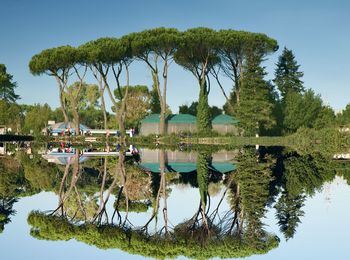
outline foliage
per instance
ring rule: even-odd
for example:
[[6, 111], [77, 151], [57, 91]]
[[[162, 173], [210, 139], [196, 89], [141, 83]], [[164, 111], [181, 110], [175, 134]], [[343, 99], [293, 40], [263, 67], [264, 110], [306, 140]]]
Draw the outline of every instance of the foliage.
[[103, 37], [105, 38], [100, 38], [96, 40], [91, 41], [80, 46], [79, 45], [79, 49], [85, 54], [85, 63], [89, 65], [96, 66], [100, 71], [102, 66], [107, 65], [113, 65], [118, 63], [126, 57], [131, 57], [131, 51], [129, 41], [126, 37], [121, 38]]
[[13, 81], [13, 77], [12, 75], [7, 73], [5, 64], [0, 64], [0, 100], [2, 100], [6, 102], [12, 103], [16, 102], [16, 100], [20, 98], [19, 95], [15, 94], [15, 88], [17, 87], [17, 83]]
[[[128, 212], [133, 212], [138, 213], [147, 212], [148, 209], [151, 203], [150, 201], [141, 201], [129, 200], [128, 203]], [[125, 198], [119, 201], [118, 211], [126, 211], [126, 203]], [[116, 201], [114, 205], [116, 208]]]
[[346, 151], [350, 147], [348, 134], [340, 132], [337, 128], [325, 128], [320, 130], [301, 128], [294, 134], [290, 136], [290, 145], [301, 154], [312, 154], [319, 153], [326, 157], [330, 158], [336, 153]]
[[24, 121], [23, 130], [24, 133], [28, 133], [32, 130], [35, 134], [39, 134], [44, 127], [46, 127], [49, 120], [55, 120], [53, 113], [53, 112], [48, 104], [41, 105], [39, 104], [35, 104], [32, 106], [26, 106], [24, 107], [25, 115]]
[[38, 156], [34, 156], [32, 160], [27, 156], [25, 154], [21, 154], [20, 159], [23, 169], [24, 176], [25, 178], [33, 189], [39, 191], [51, 191], [55, 190], [56, 185], [58, 182], [57, 174], [61, 172], [57, 166], [50, 164], [45, 160], [42, 159]]
[[[179, 114], [190, 114], [195, 116], [197, 115], [197, 111], [198, 103], [196, 100], [195, 102], [193, 102], [189, 105], [186, 104], [179, 106]], [[217, 116], [222, 114], [223, 112], [224, 111], [216, 106], [211, 106], [209, 107], [211, 116], [213, 118]]]
[[281, 231], [287, 240], [293, 237], [300, 222], [300, 218], [304, 215], [304, 211], [302, 209], [307, 196], [312, 196], [315, 192], [321, 188], [326, 181], [330, 181], [334, 178], [335, 172], [332, 160], [323, 157], [320, 153], [316, 153], [313, 155], [300, 155], [295, 152], [287, 152], [282, 159], [282, 169], [281, 186], [282, 190], [281, 195], [275, 205], [276, 211], [276, 216]]
[[196, 100], [194, 103], [193, 101], [190, 105], [184, 104], [180, 106], [179, 107], [179, 114], [190, 114], [196, 116], [197, 114], [197, 109], [198, 103]]
[[[104, 113], [99, 113], [98, 99], [103, 91], [103, 85], [108, 85], [109, 80], [108, 76], [113, 72], [117, 82], [119, 93], [114, 93], [117, 99], [121, 100], [121, 92], [126, 91], [120, 89], [119, 75], [124, 66], [134, 59], [143, 60], [152, 71], [153, 87], [151, 92], [145, 89], [138, 91], [130, 89], [126, 120], [126, 125], [136, 127], [141, 119], [149, 112], [167, 114], [166, 95], [168, 68], [173, 60], [196, 77], [199, 85], [199, 95], [197, 106], [194, 101], [190, 106], [180, 106], [180, 112], [186, 111], [191, 114], [196, 113], [197, 117], [198, 131], [202, 133], [209, 133], [211, 126], [210, 118], [223, 112], [217, 107], [209, 108], [208, 97], [211, 88], [209, 77], [211, 72], [219, 84], [219, 75], [223, 74], [233, 81], [233, 87], [228, 102], [224, 107], [226, 113], [238, 115], [247, 136], [255, 133], [268, 134], [294, 133], [299, 127], [309, 127], [320, 129], [334, 124], [334, 113], [329, 107], [322, 105], [321, 98], [308, 90], [304, 95], [304, 87], [301, 79], [303, 75], [292, 51], [285, 47], [276, 65], [274, 82], [283, 97], [279, 101], [272, 85], [264, 80], [265, 70], [261, 65], [265, 57], [278, 49], [277, 41], [264, 34], [240, 31], [230, 29], [217, 31], [209, 28], [198, 27], [181, 32], [174, 28], [167, 28], [161, 27], [128, 34], [120, 38], [106, 37], [88, 42], [76, 48], [67, 45], [54, 48], [47, 49], [33, 56], [29, 64], [30, 72], [35, 75], [47, 74], [56, 77], [59, 83], [61, 104], [64, 120], [68, 118], [65, 106], [73, 103], [71, 99], [76, 92], [77, 86], [67, 87], [69, 70], [76, 69], [76, 64], [100, 73], [104, 83], [100, 87], [84, 85], [83, 90], [80, 95], [78, 108], [79, 114], [88, 125], [101, 126]], [[343, 116], [339, 116], [339, 122], [346, 122]], [[160, 74], [164, 79], [160, 85]], [[305, 116], [303, 108], [308, 108]], [[118, 123], [110, 121], [111, 125]], [[66, 94], [62, 95], [64, 89]], [[71, 113], [75, 110], [71, 108]], [[277, 123], [277, 127], [272, 128]]]
[[68, 45], [44, 50], [38, 54], [34, 55], [31, 59], [29, 63], [29, 67], [30, 71], [33, 75], [39, 75], [46, 74], [55, 78], [57, 82], [59, 90], [59, 97], [61, 109], [64, 117], [65, 123], [69, 121], [67, 108], [66, 107], [66, 101], [64, 96], [64, 92], [67, 86], [68, 79], [70, 75], [70, 71], [76, 63], [80, 63], [83, 59], [83, 52]]
[[4, 231], [5, 225], [11, 222], [11, 218], [10, 220], [11, 215], [14, 215], [16, 212], [13, 208], [14, 203], [18, 202], [16, 198], [0, 198], [0, 234]]
[[45, 73], [49, 74], [56, 73], [62, 70], [66, 70], [72, 67], [75, 63], [77, 59], [77, 52], [75, 48], [68, 45], [66, 46], [62, 46], [54, 48], [44, 50], [38, 54], [34, 55], [29, 63], [29, 68], [31, 73], [35, 75], [40, 75]]
[[21, 128], [23, 117], [21, 106], [15, 103], [9, 103], [3, 100], [0, 100], [0, 125], [4, 125], [12, 129], [13, 133], [15, 131], [19, 132]]
[[127, 178], [124, 189], [128, 190], [128, 198], [133, 201], [148, 200], [151, 196], [151, 182], [149, 177], [138, 165], [134, 164], [127, 163], [125, 166], [126, 170]]
[[[254, 33], [243, 31], [238, 31], [230, 29], [218, 30], [219, 47], [218, 51], [221, 62], [218, 65], [215, 73], [213, 73], [215, 77], [222, 71], [225, 76], [232, 80], [233, 84], [232, 90], [224, 106], [225, 114], [236, 114], [236, 109], [240, 102], [240, 98], [241, 82], [244, 77], [243, 67], [252, 51], [253, 49], [254, 55], [265, 56], [270, 53], [275, 52], [278, 48], [277, 41], [261, 33]], [[231, 111], [233, 107], [234, 111]]]
[[14, 159], [10, 157], [2, 157], [0, 160], [0, 198], [11, 198], [19, 196], [23, 189], [25, 190], [26, 185], [24, 176], [21, 168], [18, 162]]
[[246, 230], [244, 234], [244, 239], [249, 243], [255, 246], [259, 246], [261, 242], [260, 239], [264, 234], [262, 219], [265, 215], [266, 209], [265, 207], [267, 203], [269, 194], [269, 183], [273, 180], [272, 173], [273, 162], [272, 158], [266, 157], [267, 158], [261, 157], [259, 153], [253, 148], [245, 148], [244, 153], [239, 156], [238, 161], [239, 166], [233, 178], [240, 187], [240, 201], [242, 210], [244, 214], [244, 219], [246, 223]]
[[197, 162], [197, 181], [199, 189], [201, 201], [201, 204], [204, 211], [206, 207], [208, 195], [209, 172], [208, 171], [209, 161], [210, 157], [208, 153], [204, 152], [200, 152], [198, 153]]
[[64, 205], [64, 210], [67, 215], [68, 216], [72, 218], [76, 221], [92, 221], [95, 215], [98, 210], [97, 196], [91, 195], [90, 197], [88, 194], [84, 193], [72, 193], [65, 202]]
[[292, 133], [302, 127], [316, 128], [320, 129], [324, 127], [328, 127], [334, 124], [334, 113], [332, 109], [328, 107], [324, 106], [320, 96], [315, 94], [312, 90], [307, 90], [305, 94], [301, 94], [294, 92], [289, 93], [286, 97], [285, 103], [284, 114], [284, 128], [287, 133]]
[[327, 106], [322, 106], [318, 115], [318, 116], [315, 121], [313, 127], [314, 128], [318, 130], [323, 129], [329, 127], [331, 127], [335, 125], [336, 117], [334, 111], [331, 107]]
[[304, 91], [303, 81], [301, 79], [303, 76], [303, 72], [300, 72], [299, 69], [300, 65], [298, 65], [293, 52], [285, 47], [276, 65], [275, 74], [275, 78], [273, 81], [278, 88], [280, 92], [282, 97], [282, 101], [285, 100], [288, 93], [291, 92], [302, 94]]
[[64, 117], [61, 109], [59, 108], [55, 108], [57, 109], [52, 110], [52, 117], [51, 119], [56, 121], [57, 122], [62, 122], [64, 121]]
[[287, 240], [293, 237], [296, 231], [297, 226], [301, 222], [300, 219], [304, 214], [304, 212], [302, 209], [306, 196], [302, 195], [290, 195], [288, 192], [284, 191], [275, 206], [276, 210], [276, 217], [278, 220], [278, 224], [282, 233], [283, 233], [286, 239]]
[[[126, 116], [125, 121], [126, 126], [135, 128], [139, 125], [141, 120], [149, 114], [150, 108], [150, 94], [147, 86], [141, 85], [134, 86], [128, 86], [128, 96], [126, 100], [127, 106]], [[121, 98], [125, 92], [126, 88], [125, 86], [120, 89], [122, 94], [120, 97], [119, 91], [115, 89], [114, 93], [115, 97], [120, 101], [116, 104], [120, 107], [121, 103]]]
[[197, 109], [197, 128], [198, 132], [202, 133], [206, 133], [210, 131], [212, 127], [211, 122], [211, 117], [210, 110], [208, 102], [208, 94], [206, 88], [206, 87], [201, 85], [200, 89], [199, 98]]
[[157, 28], [145, 30], [137, 33], [132, 33], [126, 36], [128, 38], [131, 40], [132, 54], [140, 59], [145, 61], [150, 62], [150, 57], [154, 55], [161, 59], [171, 59], [178, 46], [180, 38], [180, 34], [178, 30], [174, 28], [168, 28], [161, 27]]
[[161, 110], [160, 102], [158, 92], [155, 85], [153, 83], [152, 88], [152, 90], [150, 92], [150, 113], [153, 114], [160, 114]]
[[338, 161], [334, 163], [333, 166], [335, 170], [337, 175], [342, 177], [346, 182], [349, 186], [350, 184], [350, 166], [347, 161]]
[[220, 61], [219, 57], [217, 56], [218, 44], [218, 38], [216, 33], [214, 30], [207, 28], [200, 27], [187, 30], [183, 33], [179, 47], [175, 55], [175, 62], [192, 73], [198, 81], [200, 89], [197, 110], [197, 128], [199, 132], [208, 132], [211, 128], [211, 117], [208, 102], [208, 96], [210, 89], [209, 83], [207, 79], [209, 73], [213, 66]]
[[[127, 36], [127, 37], [131, 39], [132, 52], [135, 57], [145, 62], [150, 69], [153, 81], [151, 96], [152, 97], [151, 104], [151, 108], [152, 112], [159, 111], [160, 115], [160, 134], [162, 135], [166, 134], [165, 121], [168, 107], [167, 104], [167, 92], [169, 67], [173, 60], [174, 54], [178, 47], [180, 38], [180, 33], [177, 29], [161, 27], [142, 31], [138, 33], [133, 33]], [[159, 74], [161, 73], [162, 77], [162, 83], [163, 87], [162, 89]]]
[[[77, 98], [77, 103], [78, 109], [79, 111], [83, 111], [86, 109], [92, 109], [99, 105], [98, 104], [99, 93], [97, 85], [93, 84], [91, 84], [83, 83], [82, 89], [81, 89]], [[77, 96], [80, 83], [81, 82], [74, 82], [72, 85], [68, 86], [64, 95], [67, 102], [67, 106], [68, 106], [71, 111], [72, 109], [72, 101], [73, 97]]]
[[247, 64], [244, 71], [245, 75], [241, 82], [240, 104], [237, 110], [237, 115], [245, 131], [245, 135], [250, 135], [259, 134], [262, 129], [269, 129], [275, 124], [275, 120], [272, 116], [273, 108], [273, 103], [272, 99], [273, 93], [273, 89], [271, 85], [263, 79], [266, 73], [261, 65], [262, 60], [261, 57], [253, 56], [248, 58]]
[[227, 258], [243, 257], [255, 254], [263, 254], [278, 246], [278, 239], [273, 236], [266, 236], [265, 241], [261, 247], [257, 248], [247, 243], [242, 243], [238, 240], [230, 236], [222, 238], [213, 239], [203, 248], [196, 240], [176, 238], [170, 239], [157, 234], [150, 236], [138, 230], [134, 230], [127, 227], [111, 225], [103, 225], [99, 226], [90, 224], [73, 225], [63, 218], [55, 216], [48, 216], [39, 212], [31, 212], [28, 217], [27, 221], [32, 227], [30, 232], [32, 236], [38, 239], [51, 240], [61, 240], [66, 241], [73, 239], [104, 249], [116, 248], [132, 254], [136, 254], [148, 257], [159, 258], [175, 258], [182, 255], [190, 258], [205, 259], [214, 257]]
[[350, 102], [345, 108], [341, 113], [337, 114], [337, 115], [336, 119], [339, 125], [349, 125], [350, 123]]
[[[80, 111], [80, 113], [79, 114], [81, 123], [93, 129], [100, 128], [104, 128], [104, 121], [103, 112], [99, 109], [97, 109], [93, 107], [88, 107], [87, 109]], [[107, 113], [107, 117], [108, 123], [112, 124], [111, 114]], [[115, 127], [115, 125], [112, 126]]]
[[286, 185], [286, 189], [289, 195], [293, 196], [297, 196], [303, 193], [309, 195], [313, 195], [315, 191], [320, 189], [325, 181], [333, 179], [335, 173], [333, 169], [329, 165], [328, 161], [320, 155], [315, 154], [314, 156], [308, 155], [302, 156], [298, 156], [295, 154], [287, 158], [283, 161], [284, 167], [284, 171], [283, 178]]
[[197, 28], [193, 28], [188, 30], [183, 33], [179, 47], [175, 55], [175, 60], [179, 65], [184, 67], [184, 69], [189, 70], [199, 80], [203, 80], [203, 76], [207, 74], [214, 65], [220, 61], [217, 55], [218, 43], [218, 38], [215, 31], [208, 28], [199, 27]]

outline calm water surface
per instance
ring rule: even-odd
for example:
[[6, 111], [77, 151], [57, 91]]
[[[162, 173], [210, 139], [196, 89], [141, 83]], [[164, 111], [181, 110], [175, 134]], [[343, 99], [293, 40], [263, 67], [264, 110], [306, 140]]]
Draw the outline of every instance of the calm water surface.
[[18, 152], [14, 157], [1, 157], [0, 186], [0, 241], [1, 259], [81, 259], [136, 259], [162, 257], [174, 257], [179, 259], [205, 257], [211, 258], [245, 256], [250, 259], [349, 259], [348, 240], [349, 229], [347, 225], [350, 214], [348, 203], [350, 199], [349, 172], [348, 162], [334, 162], [320, 154], [304, 155], [279, 147], [269, 148], [238, 148], [231, 151], [220, 150], [202, 151], [170, 151], [139, 149], [140, 156], [119, 159], [114, 156], [94, 156], [80, 151], [58, 155], [48, 151], [51, 157], [34, 153], [33, 157]]

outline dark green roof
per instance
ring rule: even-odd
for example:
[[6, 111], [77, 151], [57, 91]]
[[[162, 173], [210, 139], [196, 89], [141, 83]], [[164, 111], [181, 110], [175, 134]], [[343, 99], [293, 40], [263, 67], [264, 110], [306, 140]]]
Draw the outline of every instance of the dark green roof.
[[227, 115], [219, 115], [217, 116], [212, 120], [212, 124], [236, 124], [240, 121], [231, 116]]
[[145, 123], [159, 123], [160, 119], [160, 115], [158, 114], [151, 114], [147, 116], [140, 122]]
[[[187, 173], [192, 172], [197, 170], [197, 165], [196, 163], [186, 162], [173, 162], [171, 163], [167, 163], [166, 166], [166, 172], [172, 172]], [[236, 169], [236, 165], [235, 165], [231, 163], [217, 163], [213, 162], [209, 167], [211, 169], [218, 172], [225, 173], [233, 171]], [[158, 163], [141, 163], [140, 166], [145, 169], [155, 173], [159, 173], [160, 171], [160, 164]]]
[[[196, 170], [196, 163], [185, 163], [177, 162], [179, 163], [173, 162], [175, 163], [167, 163], [166, 166], [166, 172], [180, 172], [187, 173], [192, 172]], [[152, 172], [159, 173], [160, 171], [160, 164], [158, 163], [142, 163], [139, 165], [143, 168]]]
[[167, 120], [169, 124], [184, 123], [189, 123], [196, 124], [196, 117], [192, 115], [188, 114], [175, 114], [173, 115], [169, 115], [167, 119]]
[[[197, 124], [196, 123], [196, 117], [192, 115], [188, 114], [171, 114], [173, 115], [168, 115], [166, 120], [168, 124], [187, 123]], [[159, 123], [160, 119], [160, 115], [158, 114], [151, 114], [143, 119], [141, 122], [144, 123]]]

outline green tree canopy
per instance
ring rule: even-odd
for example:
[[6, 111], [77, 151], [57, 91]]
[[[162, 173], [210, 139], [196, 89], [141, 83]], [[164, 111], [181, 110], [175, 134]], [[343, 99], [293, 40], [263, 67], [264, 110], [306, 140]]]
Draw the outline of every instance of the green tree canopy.
[[49, 74], [47, 75], [54, 76], [59, 75], [60, 72], [67, 72], [67, 70], [71, 69], [76, 62], [77, 58], [77, 52], [75, 48], [71, 46], [67, 45], [66, 46], [62, 46], [43, 50], [43, 51], [38, 54], [34, 55], [29, 62], [29, 66], [30, 72], [34, 75]]
[[13, 77], [12, 75], [7, 73], [6, 67], [4, 64], [0, 64], [0, 99], [5, 101], [8, 102], [16, 102], [16, 100], [20, 98], [19, 95], [15, 94], [15, 91], [14, 91], [17, 86], [17, 83], [13, 81]]
[[0, 100], [0, 125], [6, 125], [7, 127], [12, 129], [12, 131], [20, 131], [23, 119], [23, 115], [22, 111], [21, 106], [15, 103], [9, 103], [3, 100]]
[[151, 114], [160, 114], [161, 110], [160, 101], [157, 89], [155, 85], [153, 83], [152, 88], [152, 89], [150, 93], [150, 98], [151, 98], [150, 102], [150, 106]]
[[70, 111], [73, 109], [72, 106], [72, 99], [76, 97], [77, 96], [76, 100], [78, 111], [81, 111], [90, 108], [94, 108], [97, 103], [97, 100], [99, 97], [98, 87], [94, 84], [91, 84], [83, 83], [83, 86], [79, 92], [78, 94], [78, 91], [80, 87], [80, 83], [78, 82], [74, 82], [74, 83], [67, 87], [67, 88], [64, 94], [67, 102], [67, 106]]
[[225, 95], [231, 105], [226, 103], [225, 109], [228, 114], [236, 112], [230, 110], [235, 107], [235, 104], [239, 104], [240, 100], [240, 84], [244, 74], [243, 71], [244, 64], [246, 61], [249, 53], [254, 49], [255, 54], [261, 56], [265, 56], [270, 53], [275, 52], [278, 48], [277, 41], [264, 34], [242, 31], [238, 31], [230, 29], [218, 30], [219, 46], [218, 51], [221, 62], [216, 67], [212, 73], [218, 82], [219, 84], [219, 72], [223, 72], [223, 74], [233, 81], [233, 88], [230, 94], [230, 99]]
[[183, 33], [179, 47], [175, 55], [175, 62], [192, 73], [198, 81], [200, 87], [197, 111], [197, 127], [199, 132], [208, 132], [211, 128], [211, 117], [208, 102], [208, 97], [210, 90], [210, 83], [208, 80], [208, 75], [210, 71], [220, 60], [218, 53], [219, 42], [217, 33], [214, 30], [207, 28], [200, 27], [187, 30]]
[[69, 121], [68, 114], [66, 106], [66, 101], [64, 97], [64, 92], [66, 88], [68, 83], [68, 79], [70, 75], [70, 71], [76, 63], [82, 61], [82, 52], [71, 46], [67, 45], [54, 48], [46, 49], [32, 57], [29, 63], [29, 67], [30, 71], [33, 75], [39, 75], [46, 74], [55, 77], [58, 84], [61, 109], [64, 116], [65, 123]]
[[279, 58], [275, 72], [275, 78], [273, 81], [278, 88], [281, 94], [283, 102], [286, 98], [287, 94], [291, 91], [298, 93], [303, 93], [305, 90], [303, 85], [303, 81], [301, 79], [303, 76], [303, 72], [299, 71], [300, 64], [298, 65], [293, 52], [285, 47], [282, 54]]
[[[150, 94], [147, 86], [141, 85], [137, 85], [135, 86], [129, 86], [128, 91], [128, 96], [126, 100], [127, 104], [126, 119], [126, 124], [130, 127], [136, 127], [143, 118], [146, 117], [149, 112], [150, 108]], [[116, 99], [120, 100], [121, 98], [119, 91], [115, 89], [114, 94]], [[125, 96], [126, 86], [121, 88], [121, 92], [122, 96]], [[121, 105], [119, 100], [118, 105], [119, 106]]]
[[49, 120], [55, 120], [53, 113], [49, 105], [47, 104], [42, 105], [38, 104], [34, 104], [33, 106], [26, 106], [25, 113], [25, 118], [24, 120], [23, 131], [29, 134], [30, 130], [33, 130], [35, 134], [39, 134], [41, 131], [47, 124]]
[[275, 119], [272, 117], [274, 105], [272, 98], [273, 94], [273, 86], [263, 79], [266, 74], [264, 67], [261, 66], [262, 58], [263, 57], [252, 54], [248, 59], [244, 71], [245, 76], [241, 81], [241, 96], [240, 104], [237, 110], [237, 115], [245, 131], [246, 135], [260, 134], [260, 130], [271, 128], [275, 123]]
[[[189, 105], [186, 104], [179, 106], [179, 114], [190, 114], [196, 116], [197, 114], [197, 112], [198, 102], [194, 101]], [[222, 114], [223, 110], [219, 108], [216, 106], [210, 106], [209, 109], [210, 109], [210, 113], [212, 117], [213, 118], [217, 116]]]
[[345, 108], [341, 113], [337, 114], [337, 120], [338, 124], [342, 125], [346, 125], [350, 124], [350, 102]]
[[246, 229], [243, 235], [243, 239], [252, 245], [259, 246], [261, 243], [261, 237], [263, 237], [265, 232], [263, 229], [263, 218], [266, 212], [266, 207], [269, 195], [269, 183], [273, 180], [272, 173], [272, 168], [274, 165], [274, 161], [268, 156], [261, 155], [253, 148], [247, 148], [238, 156], [239, 167], [233, 178], [240, 188], [240, 206], [244, 216], [243, 222], [244, 221], [246, 225]]
[[333, 125], [335, 121], [334, 111], [330, 107], [324, 106], [320, 95], [317, 95], [310, 89], [303, 94], [298, 93], [293, 91], [288, 94], [285, 101], [284, 116], [284, 124], [283, 122], [284, 130], [288, 133], [294, 132], [302, 127], [313, 128], [321, 129], [322, 128]]
[[22, 169], [21, 169], [20, 165], [17, 160], [7, 157], [3, 157], [5, 158], [0, 158], [0, 173], [1, 171], [0, 180], [0, 198], [11, 198], [19, 196], [22, 190], [25, 186], [25, 180]]
[[[156, 112], [159, 111], [160, 115], [160, 133], [161, 135], [165, 134], [165, 121], [167, 109], [167, 97], [168, 77], [169, 67], [171, 64], [174, 57], [174, 54], [178, 47], [181, 33], [176, 29], [162, 27], [131, 34], [127, 36], [131, 39], [132, 52], [135, 57], [145, 62], [151, 71], [153, 81], [152, 102], [152, 112]], [[160, 72], [162, 76], [162, 82], [163, 88], [161, 88], [161, 84], [159, 76]]]
[[35, 156], [31, 159], [26, 155], [22, 154], [20, 157], [25, 179], [29, 182], [31, 188], [37, 191], [55, 191], [56, 185], [59, 181], [58, 174], [62, 173], [56, 165], [49, 164], [46, 160], [44, 160], [39, 156]]
[[78, 47], [84, 54], [85, 62], [90, 65], [96, 66], [100, 70], [103, 66], [107, 67], [109, 65], [113, 65], [117, 64], [121, 61], [131, 56], [131, 52], [130, 45], [129, 41], [127, 37], [117, 38], [107, 37], [94, 40], [82, 45]]
[[84, 243], [105, 249], [116, 248], [132, 254], [136, 254], [148, 257], [157, 258], [175, 258], [182, 255], [190, 258], [201, 259], [206, 259], [215, 257], [226, 258], [231, 258], [242, 257], [257, 254], [263, 254], [278, 246], [278, 240], [275, 236], [267, 235], [259, 248], [244, 242], [231, 236], [225, 236], [221, 238], [212, 239], [205, 247], [199, 243], [189, 235], [187, 239], [175, 236], [172, 240], [157, 234], [151, 236], [142, 232], [121, 226], [111, 225], [106, 225], [100, 226], [92, 224], [86, 223], [79, 225], [72, 224], [67, 219], [56, 216], [48, 216], [39, 212], [31, 212], [28, 217], [27, 221], [31, 228], [30, 233], [34, 238], [48, 240], [58, 240], [67, 241], [71, 239], [75, 239]]

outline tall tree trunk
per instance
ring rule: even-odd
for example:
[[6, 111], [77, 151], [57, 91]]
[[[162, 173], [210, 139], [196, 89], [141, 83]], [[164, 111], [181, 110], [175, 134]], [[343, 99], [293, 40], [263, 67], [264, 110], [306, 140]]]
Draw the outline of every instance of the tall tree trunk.
[[125, 67], [126, 71], [126, 86], [124, 96], [122, 97], [121, 104], [119, 111], [116, 114], [117, 120], [118, 120], [120, 135], [120, 143], [125, 146], [126, 145], [125, 140], [125, 126], [126, 108], [126, 104], [128, 96], [129, 82], [129, 72], [127, 64]]
[[73, 67], [74, 69], [78, 78], [79, 78], [79, 84], [76, 95], [74, 96], [73, 92], [72, 95], [72, 107], [74, 119], [75, 135], [80, 135], [80, 120], [79, 116], [78, 107], [79, 97], [82, 90], [84, 86], [84, 80], [87, 70], [87, 66], [84, 67], [84, 71], [82, 75], [80, 75], [79, 71], [74, 65]]
[[94, 67], [90, 67], [91, 72], [92, 70], [93, 75], [97, 81], [98, 83], [99, 91], [101, 102], [101, 107], [103, 115], [104, 121], [104, 129], [107, 129], [107, 117], [105, 101], [104, 96], [104, 92], [106, 87], [104, 84], [102, 73], [98, 70], [96, 66]]
[[240, 59], [238, 63], [239, 65], [239, 77], [240, 78], [236, 77], [235, 82], [235, 88], [236, 100], [238, 107], [240, 103], [240, 88], [243, 77], [243, 63], [241, 59]]
[[209, 106], [208, 101], [208, 97], [207, 84], [205, 79], [201, 79], [200, 82], [200, 88], [199, 99], [197, 109], [197, 131], [203, 133], [209, 132], [211, 129], [211, 118]]
[[[167, 84], [168, 66], [167, 60], [165, 60], [163, 71], [163, 91], [162, 95], [159, 96], [161, 103], [161, 107], [160, 126], [160, 133], [161, 135], [165, 135], [166, 133], [166, 127], [165, 123], [166, 115], [166, 104]], [[160, 91], [159, 92], [161, 95]]]
[[160, 165], [160, 175], [161, 173], [160, 187], [162, 191], [163, 201], [164, 201], [163, 206], [163, 211], [164, 225], [165, 233], [168, 234], [168, 218], [167, 203], [166, 184], [166, 175], [165, 171], [166, 167], [166, 157], [165, 150], [161, 149], [163, 150], [160, 150], [160, 159], [159, 157]]
[[64, 91], [62, 87], [60, 87], [60, 100], [61, 110], [63, 114], [64, 118], [64, 122], [67, 123], [69, 122], [69, 119], [66, 106], [65, 101], [64, 95]]
[[209, 233], [209, 226], [208, 224], [206, 212], [208, 195], [208, 182], [209, 174], [208, 170], [209, 162], [209, 154], [206, 152], [199, 152], [197, 158], [197, 181], [199, 189], [200, 195], [200, 210], [202, 217], [202, 219], [204, 226], [208, 233]]
[[156, 70], [152, 70], [152, 76], [154, 85], [157, 91], [161, 109], [160, 113], [159, 132], [160, 135], [164, 136], [166, 133], [165, 115], [166, 111], [166, 104], [164, 103], [164, 99], [160, 90], [160, 85], [158, 73], [158, 72], [157, 68]]
[[65, 73], [61, 73], [63, 74], [60, 76], [58, 74], [54, 74], [59, 88], [59, 94], [60, 106], [62, 113], [64, 117], [64, 122], [67, 123], [69, 122], [69, 119], [67, 110], [65, 100], [64, 93], [66, 86], [66, 82], [67, 80], [65, 76], [64, 77]]
[[118, 163], [118, 168], [119, 172], [122, 182], [123, 191], [125, 196], [125, 200], [126, 206], [125, 204], [126, 209], [125, 214], [125, 219], [124, 224], [128, 217], [129, 205], [129, 199], [127, 183], [127, 177], [125, 169], [125, 153], [126, 151], [125, 146], [122, 146], [120, 150], [119, 158]]
[[104, 129], [107, 129], [107, 116], [105, 103], [104, 94], [104, 90], [102, 90], [101, 92], [100, 90], [101, 100], [101, 108], [103, 113], [104, 123]]
[[73, 122], [74, 124], [75, 134], [76, 136], [80, 135], [80, 119], [77, 106], [77, 102], [75, 98], [73, 98], [72, 101], [72, 108], [73, 120], [74, 118]]

